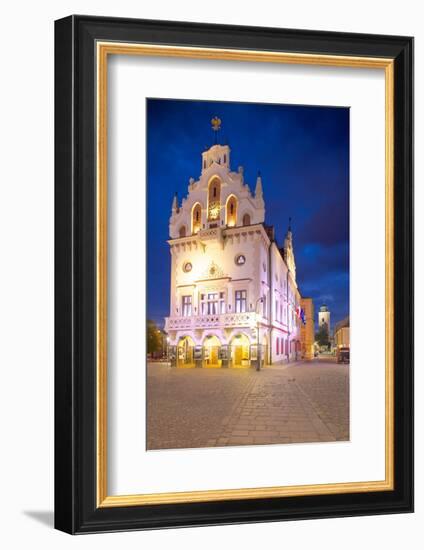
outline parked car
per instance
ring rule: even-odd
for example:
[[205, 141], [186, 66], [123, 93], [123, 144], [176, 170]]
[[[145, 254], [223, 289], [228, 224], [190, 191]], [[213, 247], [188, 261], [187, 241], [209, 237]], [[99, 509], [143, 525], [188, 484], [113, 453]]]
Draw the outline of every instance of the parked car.
[[336, 356], [337, 360], [337, 363], [349, 363], [350, 361], [350, 348], [348, 347], [339, 347], [341, 348], [337, 348]]

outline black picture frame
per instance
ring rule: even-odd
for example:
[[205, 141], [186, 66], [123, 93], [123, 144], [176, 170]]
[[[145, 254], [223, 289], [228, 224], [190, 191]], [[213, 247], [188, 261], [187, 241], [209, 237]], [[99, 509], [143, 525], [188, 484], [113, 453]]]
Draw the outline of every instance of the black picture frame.
[[[409, 37], [373, 35], [127, 19], [73, 15], [55, 22], [55, 528], [72, 534], [141, 529], [257, 522], [408, 512], [413, 511], [413, 39]], [[355, 493], [241, 500], [101, 508], [96, 505], [96, 181], [96, 107], [94, 90], [96, 85], [96, 44], [98, 40], [276, 51], [329, 55], [389, 58], [394, 60], [394, 281], [394, 311], [396, 340], [394, 350], [394, 490]]]

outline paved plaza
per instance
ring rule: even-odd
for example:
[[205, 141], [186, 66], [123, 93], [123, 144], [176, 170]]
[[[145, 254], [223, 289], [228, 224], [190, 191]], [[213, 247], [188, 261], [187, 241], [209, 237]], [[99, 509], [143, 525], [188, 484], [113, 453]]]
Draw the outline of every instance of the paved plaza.
[[258, 373], [253, 369], [196, 369], [172, 368], [163, 363], [148, 363], [147, 382], [147, 446], [148, 450], [258, 444], [342, 441], [349, 440], [349, 367], [326, 360], [318, 359], [311, 362], [300, 362], [290, 365], [267, 367]]

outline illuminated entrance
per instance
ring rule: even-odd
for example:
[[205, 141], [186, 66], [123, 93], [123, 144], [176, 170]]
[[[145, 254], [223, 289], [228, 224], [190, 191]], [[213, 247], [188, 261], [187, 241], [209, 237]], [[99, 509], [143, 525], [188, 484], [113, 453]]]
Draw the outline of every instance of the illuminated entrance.
[[189, 336], [185, 336], [179, 339], [177, 350], [177, 366], [182, 367], [191, 368], [195, 366], [193, 353], [194, 349], [194, 343], [193, 339]]
[[249, 340], [246, 335], [242, 334], [237, 334], [231, 341], [231, 366], [237, 368], [250, 367], [250, 344]]
[[217, 336], [213, 335], [208, 335], [205, 339], [203, 343], [203, 366], [209, 368], [217, 368], [221, 367], [221, 361], [219, 358], [219, 351], [221, 343]]

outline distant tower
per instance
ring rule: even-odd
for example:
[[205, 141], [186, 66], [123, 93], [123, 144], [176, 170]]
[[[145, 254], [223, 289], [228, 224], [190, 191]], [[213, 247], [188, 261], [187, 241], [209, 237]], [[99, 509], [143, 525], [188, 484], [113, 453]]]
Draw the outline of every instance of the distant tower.
[[330, 312], [325, 304], [323, 304], [320, 308], [319, 312], [318, 313], [318, 325], [320, 329], [322, 326], [326, 326], [328, 335], [330, 338]]

